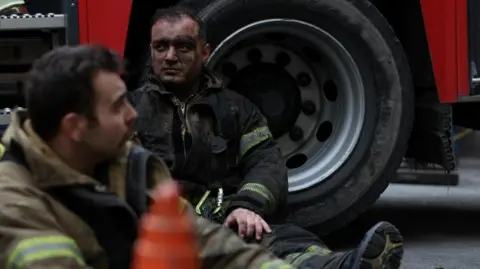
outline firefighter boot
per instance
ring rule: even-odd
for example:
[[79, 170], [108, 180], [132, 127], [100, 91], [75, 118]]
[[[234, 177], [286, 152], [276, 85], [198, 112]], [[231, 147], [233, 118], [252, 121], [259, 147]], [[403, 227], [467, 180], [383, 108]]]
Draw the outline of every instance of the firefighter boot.
[[403, 239], [399, 231], [394, 225], [387, 222], [380, 222], [374, 226], [365, 234], [363, 239], [357, 248], [346, 255], [346, 259], [342, 264], [341, 269], [397, 269], [400, 267], [403, 255]]
[[[356, 249], [346, 252], [332, 252], [326, 249], [321, 249], [320, 253], [317, 249], [316, 254], [301, 262], [298, 267], [302, 269], [391, 269], [397, 269], [400, 267], [403, 254], [403, 240], [401, 235], [395, 226], [387, 222], [380, 222], [374, 226], [365, 234], [363, 239]], [[322, 251], [325, 255], [321, 255]]]

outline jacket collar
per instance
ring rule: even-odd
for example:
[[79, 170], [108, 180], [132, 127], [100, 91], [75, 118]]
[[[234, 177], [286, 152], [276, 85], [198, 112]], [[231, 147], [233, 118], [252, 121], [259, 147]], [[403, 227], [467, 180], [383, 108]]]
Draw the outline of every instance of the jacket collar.
[[[217, 91], [223, 89], [223, 84], [220, 78], [219, 78], [212, 72], [207, 68], [203, 67], [200, 75], [201, 77], [201, 87], [199, 93], [203, 94], [207, 94], [213, 91]], [[172, 95], [172, 93], [167, 91], [164, 86], [162, 82], [153, 75], [153, 71], [151, 67], [149, 67], [147, 73], [146, 92], [157, 92], [163, 95]]]
[[[87, 175], [81, 173], [71, 168], [63, 162], [55, 152], [37, 135], [33, 129], [25, 111], [16, 110], [13, 114], [12, 120], [2, 138], [2, 142], [7, 146], [14, 140], [22, 149], [29, 169], [30, 169], [34, 183], [38, 188], [46, 188], [58, 186], [75, 185], [98, 185], [101, 183]], [[125, 163], [127, 155], [132, 143], [127, 143], [122, 152], [117, 158], [111, 161], [108, 166], [113, 167], [117, 164]]]

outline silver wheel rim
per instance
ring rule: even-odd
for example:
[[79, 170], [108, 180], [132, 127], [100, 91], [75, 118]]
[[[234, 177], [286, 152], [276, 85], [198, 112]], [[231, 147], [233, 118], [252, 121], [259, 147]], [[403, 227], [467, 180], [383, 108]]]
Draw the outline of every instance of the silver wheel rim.
[[[232, 81], [231, 77], [222, 75], [222, 68], [226, 63], [233, 64], [239, 72], [252, 64], [246, 54], [253, 49], [261, 52], [261, 62], [278, 64], [279, 54], [286, 53], [290, 59], [288, 64], [281, 65], [293, 78], [297, 78], [302, 105], [302, 109], [289, 133], [284, 134], [277, 138], [289, 169], [289, 192], [295, 192], [305, 190], [325, 180], [341, 167], [349, 158], [359, 139], [364, 124], [365, 110], [365, 93], [360, 72], [352, 57], [344, 47], [332, 36], [320, 28], [302, 21], [287, 19], [267, 19], [250, 24], [234, 32], [220, 43], [212, 53], [207, 65], [219, 74], [227, 85]], [[272, 95], [261, 99], [268, 101], [270, 105], [263, 109], [265, 115], [278, 112], [277, 100]], [[279, 34], [284, 37], [281, 42], [264, 37], [273, 33]], [[300, 83], [300, 73], [310, 77], [310, 83]], [[307, 102], [315, 107], [314, 111], [303, 109]], [[300, 129], [302, 134], [300, 141], [297, 136], [291, 135], [295, 131], [298, 135]], [[258, 107], [265, 107], [263, 102]], [[307, 54], [305, 48], [309, 49]]]

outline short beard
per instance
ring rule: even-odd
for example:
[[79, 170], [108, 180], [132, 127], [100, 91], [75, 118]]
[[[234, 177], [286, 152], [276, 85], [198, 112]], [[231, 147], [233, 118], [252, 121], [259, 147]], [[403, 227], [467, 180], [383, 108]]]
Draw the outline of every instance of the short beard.
[[163, 83], [165, 88], [167, 91], [172, 93], [177, 97], [181, 99], [185, 99], [187, 98], [198, 90], [199, 76], [197, 76], [196, 79], [185, 81], [186, 82], [180, 84], [174, 83]]

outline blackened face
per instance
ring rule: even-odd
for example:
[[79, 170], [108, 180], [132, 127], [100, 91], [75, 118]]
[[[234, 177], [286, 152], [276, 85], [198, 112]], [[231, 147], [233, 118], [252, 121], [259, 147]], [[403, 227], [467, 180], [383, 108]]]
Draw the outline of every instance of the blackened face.
[[193, 20], [189, 18], [182, 18], [175, 20], [160, 20], [155, 23], [151, 30], [151, 47], [152, 65], [153, 71], [157, 78], [164, 83], [177, 86], [188, 85], [197, 80], [201, 71], [202, 66], [207, 60], [209, 56], [210, 50], [209, 46], [200, 38], [197, 23]]

